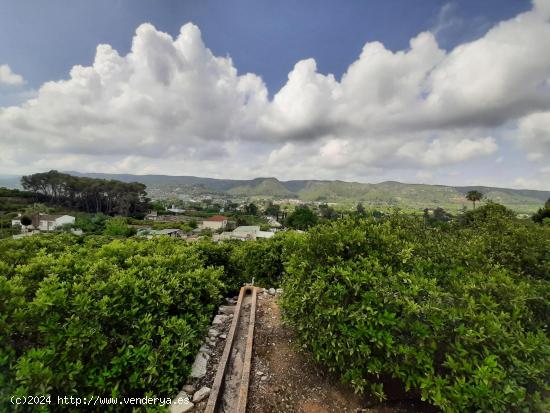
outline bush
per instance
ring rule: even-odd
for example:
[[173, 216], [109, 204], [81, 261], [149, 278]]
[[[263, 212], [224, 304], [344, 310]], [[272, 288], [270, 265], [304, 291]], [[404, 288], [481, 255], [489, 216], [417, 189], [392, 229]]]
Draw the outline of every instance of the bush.
[[227, 295], [236, 294], [243, 285], [249, 281], [235, 264], [231, 257], [235, 247], [242, 241], [230, 241], [215, 243], [208, 240], [202, 240], [192, 244], [194, 249], [207, 267], [221, 268], [223, 271], [223, 277], [225, 289], [224, 292]]
[[284, 262], [295, 242], [301, 238], [301, 235], [294, 232], [277, 233], [273, 238], [267, 239], [260, 239], [253, 242], [241, 242], [234, 244], [233, 250], [230, 257], [231, 266], [236, 271], [242, 275], [241, 279], [250, 282], [254, 277], [254, 283], [265, 288], [274, 287], [278, 287], [283, 276], [284, 272]]
[[[387, 378], [399, 379], [407, 389], [421, 394], [422, 398], [445, 411], [541, 411], [541, 394], [547, 389], [550, 376], [550, 341], [547, 335], [549, 284], [539, 277], [545, 270], [548, 275], [548, 263], [538, 262], [550, 237], [548, 232], [529, 237], [529, 227], [524, 228], [510, 216], [502, 216], [489, 206], [476, 209], [474, 219], [461, 224], [425, 227], [422, 219], [394, 215], [381, 221], [345, 219], [316, 227], [306, 234], [287, 263], [282, 306], [284, 317], [297, 331], [301, 344], [330, 369], [337, 372], [359, 392], [368, 391], [383, 399], [385, 395], [383, 384]], [[520, 239], [528, 251], [523, 253], [510, 245]]]
[[[221, 269], [207, 268], [196, 252], [186, 244], [168, 239], [149, 241], [131, 239], [110, 241], [105, 238], [88, 238], [86, 242], [79, 242], [77, 237], [62, 234], [48, 237], [30, 237], [23, 240], [4, 242], [0, 245], [0, 405], [1, 412], [15, 407], [3, 405], [8, 395], [51, 395], [53, 400], [59, 395], [126, 397], [164, 396], [176, 394], [186, 376], [212, 316], [220, 302], [222, 288]], [[17, 247], [27, 251], [20, 255]]]
[[109, 216], [102, 213], [90, 214], [81, 213], [77, 214], [75, 222], [75, 228], [80, 229], [84, 232], [88, 234], [101, 234], [105, 230], [105, 226]]
[[103, 233], [108, 236], [125, 237], [133, 236], [136, 232], [135, 228], [128, 225], [126, 218], [122, 217], [113, 217], [115, 218], [108, 219], [105, 223], [105, 228]]

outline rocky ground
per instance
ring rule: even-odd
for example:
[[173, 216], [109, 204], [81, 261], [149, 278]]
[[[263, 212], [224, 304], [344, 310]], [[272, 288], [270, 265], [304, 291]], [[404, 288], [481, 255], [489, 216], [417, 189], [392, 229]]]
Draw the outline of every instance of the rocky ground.
[[225, 341], [231, 325], [237, 297], [227, 300], [227, 304], [219, 307], [219, 314], [215, 316], [207, 336], [196, 357], [188, 383], [184, 385], [180, 393], [176, 396], [176, 400], [180, 398], [189, 400], [189, 402], [181, 404], [173, 404], [170, 409], [170, 413], [200, 412], [204, 411], [217, 370], [217, 367], [225, 346]]

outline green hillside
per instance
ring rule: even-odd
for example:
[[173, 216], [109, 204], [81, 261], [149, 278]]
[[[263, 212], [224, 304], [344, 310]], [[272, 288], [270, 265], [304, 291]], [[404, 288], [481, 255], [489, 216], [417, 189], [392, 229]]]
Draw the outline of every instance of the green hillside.
[[275, 178], [258, 178], [249, 183], [251, 184], [237, 186], [229, 189], [228, 193], [235, 195], [256, 196], [289, 197], [295, 195], [290, 191], [279, 181]]
[[[392, 181], [388, 181], [374, 184], [354, 182], [318, 180], [300, 180], [282, 181], [272, 177], [245, 180], [221, 179], [187, 176], [145, 175], [89, 173], [68, 172], [73, 175], [107, 179], [114, 179], [126, 182], [140, 182], [147, 185], [148, 192], [156, 197], [168, 194], [175, 190], [188, 193], [215, 193], [236, 196], [262, 198], [296, 198], [306, 201], [342, 203], [352, 205], [361, 202], [367, 206], [383, 208], [388, 207], [399, 207], [405, 209], [418, 209], [440, 207], [453, 211], [457, 211], [465, 206], [470, 206], [470, 202], [464, 197], [469, 190], [477, 190], [483, 193], [485, 198], [502, 204], [520, 213], [534, 213], [550, 196], [550, 191], [544, 191], [476, 186], [457, 187], [441, 185], [409, 184]], [[18, 177], [10, 176], [5, 179], [12, 185], [5, 185], [13, 188], [18, 181]]]

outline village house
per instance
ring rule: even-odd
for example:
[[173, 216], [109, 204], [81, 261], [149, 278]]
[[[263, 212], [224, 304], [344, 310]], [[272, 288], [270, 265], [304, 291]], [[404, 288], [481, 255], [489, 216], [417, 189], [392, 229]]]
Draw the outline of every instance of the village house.
[[274, 236], [274, 232], [268, 231], [261, 231], [259, 226], [240, 226], [231, 232], [225, 232], [220, 235], [219, 240], [227, 239], [250, 240], [255, 240], [259, 238], [270, 238]]
[[[12, 220], [12, 226], [21, 226], [21, 234], [12, 235], [14, 239], [38, 234], [42, 231], [48, 232], [49, 231], [61, 230], [64, 225], [75, 225], [75, 217], [68, 215], [61, 215], [43, 214], [39, 213], [31, 217], [31, 224], [27, 226], [22, 225], [21, 220], [22, 216], [20, 213], [18, 217]], [[82, 230], [71, 228], [71, 232], [76, 235], [81, 235], [83, 234]]]
[[75, 217], [68, 215], [37, 214], [32, 217], [32, 225], [37, 229], [41, 231], [53, 231], [59, 229], [64, 225], [75, 225]]
[[[28, 227], [32, 229], [43, 231], [52, 231], [60, 229], [64, 225], [68, 224], [73, 226], [75, 222], [75, 217], [68, 215], [37, 214], [34, 214], [31, 219], [32, 223]], [[22, 227], [21, 220], [20, 216], [13, 220], [12, 221], [12, 226], [18, 225]]]
[[201, 229], [206, 229], [217, 230], [226, 228], [228, 224], [228, 218], [224, 216], [220, 215], [216, 215], [211, 217], [204, 219], [200, 226]]

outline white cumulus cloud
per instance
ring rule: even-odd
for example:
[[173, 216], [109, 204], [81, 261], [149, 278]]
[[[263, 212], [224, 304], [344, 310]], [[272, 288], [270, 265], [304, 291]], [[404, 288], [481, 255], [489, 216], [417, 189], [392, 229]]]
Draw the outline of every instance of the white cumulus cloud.
[[24, 78], [20, 75], [13, 72], [9, 65], [3, 63], [0, 67], [0, 85], [4, 84], [7, 85], [21, 85], [25, 83]]
[[[203, 42], [198, 26], [186, 23], [175, 38], [146, 23], [137, 28], [130, 52], [123, 57], [109, 45], [99, 45], [92, 66], [73, 66], [68, 79], [44, 83], [35, 97], [18, 106], [0, 108], [0, 142], [5, 172], [55, 168], [120, 172], [146, 172], [243, 177], [274, 175], [287, 178], [312, 177], [352, 178], [359, 179], [393, 170], [409, 170], [408, 175], [428, 180], [438, 168], [492, 155], [500, 150], [498, 130], [507, 129], [527, 160], [547, 162], [550, 149], [550, 0], [536, 0], [531, 10], [492, 27], [481, 38], [460, 45], [446, 53], [431, 32], [423, 32], [411, 39], [407, 50], [391, 51], [379, 42], [369, 42], [341, 77], [320, 73], [313, 58], [301, 60], [291, 69], [286, 84], [269, 99], [268, 89], [258, 74], [240, 74], [230, 58], [215, 56]], [[9, 67], [0, 65], [0, 80], [8, 77]]]

